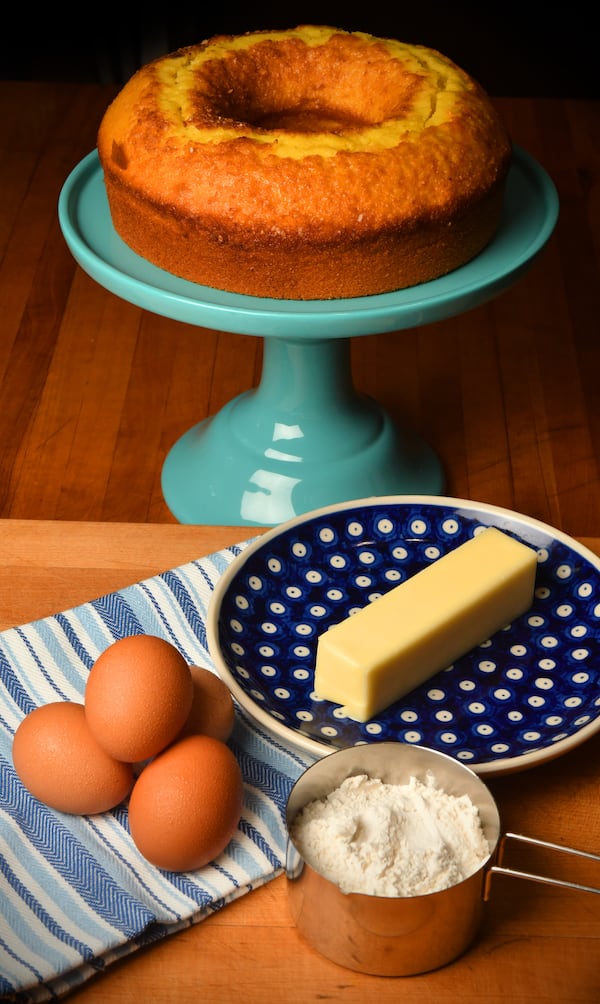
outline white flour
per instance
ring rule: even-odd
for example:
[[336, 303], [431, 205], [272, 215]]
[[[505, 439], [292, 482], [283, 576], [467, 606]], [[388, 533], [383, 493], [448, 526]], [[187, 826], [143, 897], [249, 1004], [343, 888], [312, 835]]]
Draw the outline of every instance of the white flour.
[[452, 796], [439, 789], [432, 775], [428, 774], [423, 782], [412, 777], [406, 784], [387, 784], [364, 775], [350, 777], [326, 797], [309, 803], [293, 821], [291, 836], [303, 859], [317, 871], [339, 886], [343, 891], [382, 896], [415, 896], [442, 890], [458, 883], [478, 870], [488, 857], [490, 850], [482, 829], [478, 811], [468, 795]]

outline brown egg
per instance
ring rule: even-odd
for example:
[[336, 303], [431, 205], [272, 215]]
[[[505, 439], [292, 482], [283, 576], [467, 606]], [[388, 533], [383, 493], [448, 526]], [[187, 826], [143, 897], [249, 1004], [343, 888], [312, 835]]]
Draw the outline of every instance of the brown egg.
[[175, 739], [186, 720], [192, 704], [193, 684], [188, 664], [176, 648], [164, 639], [147, 635], [134, 635], [118, 640], [101, 653], [90, 671], [85, 690], [85, 710], [88, 723], [98, 742], [114, 757], [129, 762], [144, 761], [156, 755]]
[[113, 759], [98, 743], [88, 727], [83, 704], [63, 701], [49, 703], [30, 712], [17, 728], [13, 741], [12, 751], [14, 767], [22, 782], [32, 795], [52, 808], [71, 814], [94, 814], [103, 812], [116, 806], [127, 796], [133, 785], [134, 777], [132, 765]]
[[177, 738], [181, 739], [188, 735], [202, 734], [211, 736], [225, 742], [230, 738], [235, 720], [235, 714], [233, 698], [227, 686], [215, 673], [204, 667], [192, 666], [190, 670], [194, 687], [192, 706], [186, 722]]
[[208, 736], [189, 736], [175, 743], [148, 764], [136, 780], [129, 800], [129, 821], [132, 838], [145, 859], [163, 870], [190, 871], [201, 867], [213, 860], [225, 849], [237, 827], [241, 815], [243, 800], [243, 783], [240, 767], [230, 748], [219, 740]]

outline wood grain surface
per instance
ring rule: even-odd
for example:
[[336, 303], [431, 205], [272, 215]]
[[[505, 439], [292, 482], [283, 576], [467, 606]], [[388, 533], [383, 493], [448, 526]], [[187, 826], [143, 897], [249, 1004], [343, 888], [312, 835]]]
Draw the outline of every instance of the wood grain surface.
[[[0, 81], [0, 552], [0, 629], [52, 613], [251, 535], [248, 528], [179, 527], [163, 501], [159, 479], [166, 452], [184, 431], [260, 380], [261, 339], [199, 329], [145, 312], [103, 290], [75, 264], [58, 226], [57, 199], [69, 171], [93, 148], [98, 122], [115, 88], [97, 85]], [[354, 338], [352, 349], [356, 387], [380, 401], [393, 417], [412, 426], [433, 445], [444, 463], [448, 494], [505, 506], [545, 521], [600, 549], [600, 101], [521, 98], [498, 100], [515, 141], [540, 161], [556, 183], [561, 202], [559, 226], [541, 257], [517, 284], [489, 303], [461, 316], [404, 332]], [[284, 878], [277, 879], [198, 925], [124, 961], [74, 995], [79, 1002], [219, 1002], [395, 1001], [509, 1004], [591, 1004], [600, 1000], [600, 897], [498, 878], [477, 942], [465, 956], [438, 972], [399, 981], [358, 975], [331, 964], [302, 942], [288, 912]], [[505, 828], [595, 851], [600, 847], [600, 742], [598, 736], [562, 758], [529, 771], [490, 782]], [[576, 877], [598, 885], [597, 869], [579, 864]]]
[[[328, 1001], [343, 1004], [364, 1004], [369, 1000], [429, 1004], [596, 1004], [600, 998], [600, 896], [495, 876], [479, 934], [469, 951], [450, 965], [435, 972], [397, 980], [350, 972], [323, 958], [298, 935], [288, 908], [285, 877], [280, 876], [196, 925], [114, 965], [68, 998], [80, 1004], [188, 1004], [191, 1000], [223, 1004], [307, 1004]], [[0, 519], [0, 630], [67, 608], [246, 538], [246, 528]], [[600, 734], [564, 756], [528, 771], [486, 781], [500, 810], [502, 832], [514, 831], [596, 853], [600, 853]], [[600, 888], [600, 863], [550, 857], [538, 852], [506, 862]], [[600, 536], [582, 541], [600, 555]]]
[[[160, 491], [161, 466], [170, 447], [182, 433], [260, 380], [262, 339], [198, 328], [145, 312], [101, 288], [76, 265], [58, 227], [57, 198], [68, 173], [94, 146], [98, 121], [115, 90], [112, 86], [0, 82], [0, 189], [3, 195], [0, 239], [0, 517], [174, 523]], [[522, 279], [491, 302], [460, 316], [406, 331], [354, 338], [352, 347], [356, 387], [377, 399], [393, 417], [417, 430], [435, 448], [445, 468], [447, 494], [506, 506], [551, 523], [574, 535], [594, 535], [600, 526], [600, 101], [522, 98], [497, 100], [515, 141], [539, 160], [556, 183], [561, 202], [560, 222], [546, 250]]]

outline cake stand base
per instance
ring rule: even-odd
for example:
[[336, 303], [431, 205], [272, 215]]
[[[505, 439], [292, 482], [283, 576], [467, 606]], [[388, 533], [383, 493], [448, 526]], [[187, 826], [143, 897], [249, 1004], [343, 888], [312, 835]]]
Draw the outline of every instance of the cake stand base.
[[393, 494], [442, 494], [443, 476], [440, 463], [432, 450], [416, 437], [399, 436], [388, 417], [380, 413], [380, 433], [361, 453], [344, 458], [333, 455], [325, 468], [309, 463], [294, 464], [269, 460], [246, 449], [246, 444], [234, 434], [223, 438], [223, 424], [227, 422], [243, 397], [229, 404], [216, 416], [198, 424], [181, 437], [169, 452], [162, 469], [162, 491], [168, 507], [179, 522], [218, 525], [273, 525], [323, 505], [360, 497]]
[[216, 414], [190, 429], [172, 447], [162, 469], [162, 495], [174, 516], [182, 523], [271, 525], [325, 504], [367, 496], [410, 493], [441, 494], [444, 482], [441, 466], [434, 452], [422, 440], [397, 426], [378, 403], [356, 392], [352, 382], [349, 339], [297, 342], [274, 338], [265, 341], [261, 382], [258, 388], [235, 397]]

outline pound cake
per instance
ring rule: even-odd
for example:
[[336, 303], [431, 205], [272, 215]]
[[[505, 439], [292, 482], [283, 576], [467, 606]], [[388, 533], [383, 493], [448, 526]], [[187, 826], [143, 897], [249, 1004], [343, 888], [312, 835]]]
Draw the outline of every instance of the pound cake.
[[491, 101], [479, 84], [442, 54], [424, 47], [323, 26], [303, 25], [296, 28], [217, 37], [161, 57], [137, 70], [105, 112], [98, 134], [98, 148], [113, 225], [122, 239], [143, 258], [175, 275], [206, 286], [259, 297], [302, 300], [356, 297], [402, 289], [439, 277], [473, 259], [493, 237], [499, 224], [511, 154], [510, 139]]

